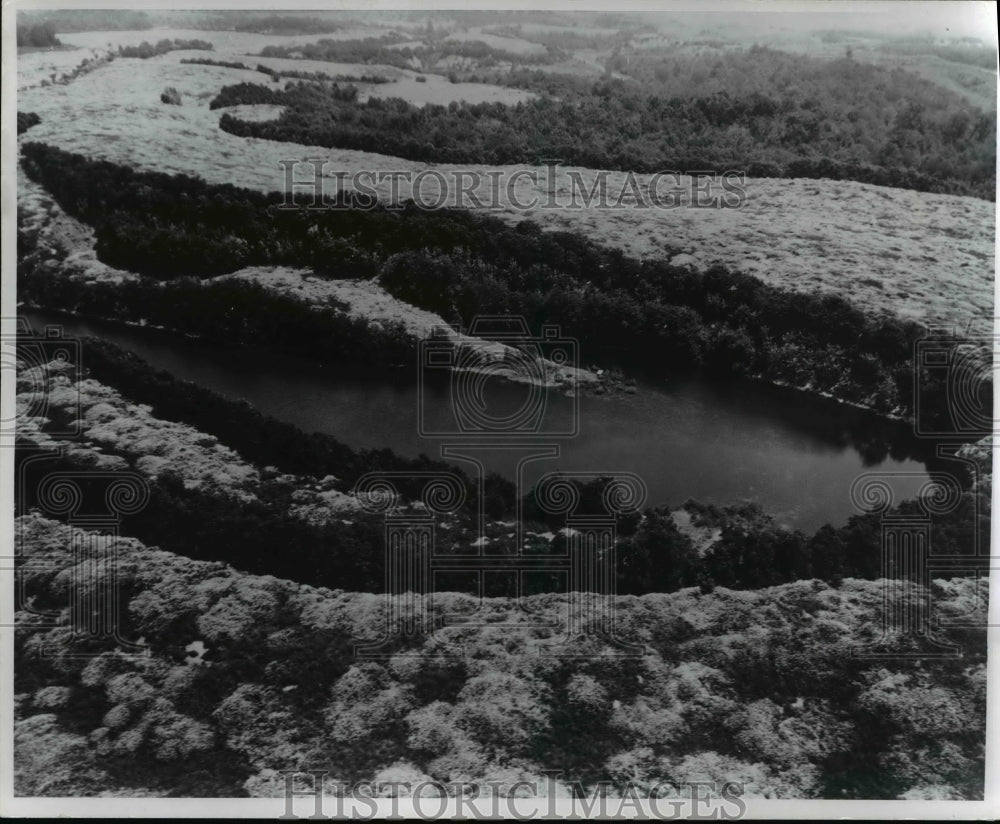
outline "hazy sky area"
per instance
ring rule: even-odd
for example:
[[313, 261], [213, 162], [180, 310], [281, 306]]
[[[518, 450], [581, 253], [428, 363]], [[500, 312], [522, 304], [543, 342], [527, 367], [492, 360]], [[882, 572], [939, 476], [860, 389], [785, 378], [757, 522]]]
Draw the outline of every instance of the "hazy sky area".
[[672, 17], [687, 27], [704, 20], [704, 27], [710, 29], [743, 30], [760, 34], [830, 29], [869, 32], [883, 35], [929, 33], [942, 37], [977, 37], [989, 44], [997, 41], [996, 4], [991, 2], [932, 2], [928, 0], [896, 0], [892, 2], [740, 2], [718, 3], [708, 12], [704, 3], [699, 10], [688, 4], [682, 4], [663, 12], [647, 12], [642, 15], [657, 27], [668, 27]]
[[[711, 28], [742, 29], [760, 34], [830, 29], [863, 31], [886, 35], [928, 32], [941, 37], [977, 37], [989, 44], [997, 41], [997, 12], [995, 3], [984, 0], [704, 0], [680, 2], [585, 0], [535, 3], [530, 0], [476, 0], [460, 4], [463, 10], [518, 9], [605, 12], [641, 15], [657, 26], [668, 25], [674, 17], [686, 28], [695, 25]], [[402, 2], [398, 0], [355, 0], [345, 4], [344, 13], [356, 17], [365, 10], [386, 13], [402, 9], [412, 11], [454, 8], [455, 2]], [[198, 7], [202, 10], [210, 9], [335, 10], [330, 2], [296, 2], [283, 8], [274, 0], [217, 0]], [[91, 0], [83, 6], [90, 8], [130, 8], [147, 10], [192, 8], [189, 0], [178, 2], [163, 0], [145, 5], [134, 2], [117, 3], [106, 0]], [[65, 0], [21, 0], [15, 4], [19, 10], [63, 8], [73, 6]]]

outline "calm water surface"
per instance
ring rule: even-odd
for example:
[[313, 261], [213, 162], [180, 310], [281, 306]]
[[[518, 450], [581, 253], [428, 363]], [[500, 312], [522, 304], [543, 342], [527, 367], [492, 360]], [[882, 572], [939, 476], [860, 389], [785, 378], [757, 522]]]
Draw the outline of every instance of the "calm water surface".
[[[854, 512], [848, 492], [858, 473], [875, 470], [904, 474], [893, 481], [899, 495], [911, 497], [927, 477], [925, 465], [909, 456], [916, 452], [904, 437], [886, 454], [885, 438], [873, 433], [874, 424], [851, 408], [747, 382], [721, 385], [701, 379], [659, 385], [640, 385], [638, 394], [572, 399], [546, 391], [547, 420], [565, 420], [579, 402], [579, 435], [552, 441], [560, 444], [561, 458], [531, 463], [524, 473], [529, 484], [552, 469], [586, 472], [630, 471], [643, 477], [649, 492], [647, 503], [678, 505], [690, 497], [722, 504], [748, 499], [759, 503], [781, 523], [810, 532], [825, 523], [841, 524]], [[327, 433], [355, 448], [388, 447], [403, 455], [439, 457], [444, 438], [422, 437], [418, 430], [417, 374], [408, 370], [374, 376], [344, 375], [340, 369], [320, 367], [295, 357], [211, 345], [159, 332], [33, 311], [25, 314], [37, 329], [49, 323], [61, 324], [68, 336], [100, 335], [132, 352], [158, 368], [232, 398], [247, 400], [262, 412], [307, 430]], [[451, 391], [447, 382], [424, 391], [425, 420], [437, 429], [452, 425]], [[489, 409], [516, 410], [526, 399], [527, 388], [495, 379], [486, 386]], [[477, 453], [488, 468], [513, 479], [516, 457], [527, 453], [490, 450]], [[471, 464], [458, 464], [471, 473]]]

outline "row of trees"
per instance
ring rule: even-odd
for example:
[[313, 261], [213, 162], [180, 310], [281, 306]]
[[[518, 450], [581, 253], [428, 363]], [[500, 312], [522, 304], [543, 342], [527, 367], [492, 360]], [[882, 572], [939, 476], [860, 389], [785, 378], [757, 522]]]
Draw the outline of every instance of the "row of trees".
[[[588, 358], [661, 376], [703, 368], [728, 375], [751, 375], [807, 387], [903, 416], [912, 415], [917, 378], [923, 415], [948, 416], [948, 385], [911, 361], [915, 343], [926, 331], [917, 324], [892, 318], [869, 318], [841, 297], [788, 292], [718, 266], [701, 275], [659, 260], [637, 260], [571, 233], [549, 233], [526, 221], [515, 227], [494, 218], [460, 210], [385, 209], [357, 194], [338, 193], [340, 208], [323, 210], [284, 209], [282, 196], [207, 184], [198, 178], [137, 172], [109, 163], [91, 161], [42, 144], [22, 146], [24, 172], [47, 188], [64, 210], [95, 227], [98, 257], [109, 264], [165, 280], [196, 275], [207, 277], [254, 265], [278, 264], [312, 268], [325, 277], [379, 277], [383, 286], [400, 299], [441, 314], [448, 322], [469, 322], [476, 313], [510, 313], [524, 315], [536, 330], [544, 323], [562, 324], [564, 332], [588, 341]], [[168, 291], [138, 283], [85, 288], [68, 283], [44, 285], [53, 295], [69, 289], [61, 305], [95, 300], [117, 308], [102, 317], [127, 317], [192, 332], [195, 321], [209, 333], [214, 322], [240, 338], [241, 323], [261, 334], [260, 342], [285, 346], [306, 338], [316, 341], [318, 353], [357, 351], [361, 362], [412, 362], [412, 341], [389, 329], [372, 348], [359, 322], [290, 302], [272, 316], [296, 318], [286, 334], [254, 309], [274, 298], [235, 283], [217, 284], [202, 294], [197, 285], [180, 282]], [[217, 296], [223, 302], [239, 289], [243, 317], [261, 317], [260, 323], [237, 319], [219, 303], [220, 318], [212, 318], [205, 307], [178, 312], [168, 296], [177, 294], [180, 306]], [[357, 333], [367, 346], [351, 346], [349, 337]]]
[[343, 28], [341, 24], [329, 19], [298, 15], [281, 15], [271, 14], [259, 16], [240, 11], [236, 16], [237, 20], [229, 22], [232, 13], [223, 12], [215, 15], [220, 22], [228, 22], [235, 31], [287, 36], [291, 35], [335, 32]]
[[209, 58], [184, 58], [180, 60], [180, 64], [200, 65], [204, 65], [244, 70], [251, 70], [251, 67], [241, 62], [231, 61], [222, 61]]
[[91, 317], [121, 320], [129, 319], [223, 345], [265, 346], [306, 357], [316, 362], [360, 369], [416, 366], [416, 343], [400, 324], [375, 324], [346, 313], [342, 308], [315, 308], [291, 298], [275, 294], [258, 284], [234, 280], [205, 283], [192, 278], [181, 278], [162, 284], [147, 279], [119, 284], [89, 284], [60, 277], [55, 271], [48, 270], [31, 273], [19, 287], [20, 298], [33, 304]]
[[[324, 72], [315, 72], [285, 69], [281, 70], [274, 69], [263, 64], [257, 64], [256, 70], [271, 77], [274, 82], [280, 82], [283, 78], [312, 81], [357, 83], [374, 84], [380, 84], [389, 83], [394, 81], [382, 75], [347, 75], [341, 74], [331, 75]], [[341, 99], [356, 100], [356, 94]]]
[[288, 88], [283, 101], [288, 108], [278, 120], [252, 123], [224, 117], [219, 126], [234, 134], [313, 145], [373, 151], [420, 161], [496, 165], [533, 162], [540, 157], [559, 158], [564, 164], [641, 172], [740, 169], [753, 176], [830, 178], [993, 199], [996, 158], [995, 120], [950, 91], [911, 74], [851, 60], [822, 61], [757, 47], [743, 52], [629, 60], [630, 80], [592, 80], [528, 71], [480, 77], [543, 92], [540, 98], [512, 105], [459, 103], [418, 106], [400, 100], [371, 99], [361, 104], [324, 97], [322, 89]]
[[174, 50], [194, 50], [211, 51], [215, 48], [211, 42], [197, 39], [186, 40], [182, 39], [168, 39], [164, 38], [154, 44], [144, 41], [136, 46], [120, 46], [117, 52], [118, 57], [146, 59], [162, 55]]
[[406, 41], [409, 39], [397, 33], [374, 38], [335, 40], [323, 39], [313, 43], [296, 44], [291, 46], [265, 46], [259, 55], [265, 57], [296, 58], [342, 63], [356, 63], [389, 65], [404, 69], [412, 69], [415, 65], [430, 71], [443, 61], [460, 57], [478, 68], [494, 67], [500, 64], [521, 66], [552, 63], [558, 58], [557, 50], [548, 47], [545, 51], [524, 53], [504, 50], [477, 40], [448, 40], [437, 37], [425, 37], [424, 41], [416, 44]]
[[[255, 68], [240, 62], [215, 60], [208, 58], [186, 58], [179, 61], [183, 64], [204, 65], [243, 70], [254, 70], [269, 76], [276, 83], [285, 78], [299, 80], [376, 84], [394, 82], [388, 78], [380, 75], [332, 75], [322, 72], [313, 72], [294, 70], [277, 70], [263, 64], [257, 64]], [[255, 88], [248, 89], [237, 87], [225, 87], [220, 95], [217, 95], [210, 107], [215, 108], [222, 106], [234, 105], [238, 102], [250, 103], [255, 102], [254, 95], [261, 93]], [[240, 100], [245, 95], [250, 99]], [[355, 95], [346, 99], [357, 99]], [[222, 102], [228, 99], [236, 102]], [[235, 94], [232, 89], [239, 89]], [[249, 86], [252, 84], [242, 84], [242, 86]]]
[[[292, 89], [301, 89], [307, 94], [311, 92], [320, 93], [323, 99], [346, 103], [356, 102], [359, 90], [353, 85], [340, 86], [337, 82], [321, 86], [301, 81], [297, 83], [288, 83], [284, 91], [258, 84], [244, 83], [224, 87], [210, 103], [210, 109], [215, 109], [238, 105], [271, 104], [284, 105], [287, 99], [285, 94]], [[273, 76], [279, 81], [282, 75], [275, 72]]]
[[825, 386], [839, 397], [869, 403], [887, 411], [908, 402], [903, 388], [909, 389], [913, 344], [923, 331], [915, 324], [888, 319], [872, 321], [840, 296], [793, 293], [766, 287], [755, 279], [716, 266], [703, 274], [679, 273], [661, 264], [638, 264], [609, 254], [585, 275], [561, 266], [499, 258], [489, 261], [460, 250], [449, 254], [417, 251], [397, 254], [381, 268], [380, 283], [396, 297], [468, 325], [477, 314], [506, 313], [525, 316], [534, 324], [559, 323], [563, 333], [586, 341], [588, 357], [599, 355], [605, 362], [659, 376], [701, 369], [725, 376], [764, 376], [796, 385]]

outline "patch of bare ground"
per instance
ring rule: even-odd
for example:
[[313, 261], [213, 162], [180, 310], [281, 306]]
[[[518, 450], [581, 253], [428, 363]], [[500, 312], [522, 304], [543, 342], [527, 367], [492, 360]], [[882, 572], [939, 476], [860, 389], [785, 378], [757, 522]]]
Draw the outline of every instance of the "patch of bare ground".
[[706, 526], [695, 524], [689, 511], [683, 508], [670, 511], [670, 516], [680, 532], [690, 538], [699, 557], [703, 557], [721, 537], [722, 531], [720, 527]]

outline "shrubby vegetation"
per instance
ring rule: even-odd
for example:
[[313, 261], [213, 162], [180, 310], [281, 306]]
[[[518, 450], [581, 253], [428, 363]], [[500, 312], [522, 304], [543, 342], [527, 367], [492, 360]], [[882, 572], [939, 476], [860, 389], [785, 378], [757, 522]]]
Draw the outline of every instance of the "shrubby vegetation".
[[[912, 74], [847, 59], [819, 60], [755, 46], [749, 50], [699, 55], [631, 54], [619, 68], [631, 74], [630, 80], [606, 78], [598, 81], [540, 71], [454, 73], [454, 79], [500, 82], [545, 93], [541, 98], [510, 105], [495, 103], [417, 106], [398, 99], [371, 99], [360, 105], [323, 97], [322, 90], [291, 88], [284, 95], [286, 110], [278, 120], [259, 124], [225, 118], [219, 126], [233, 134], [340, 148], [364, 149], [420, 161], [492, 165], [536, 162], [540, 158], [559, 158], [564, 165], [643, 172], [741, 169], [750, 176], [848, 179], [880, 185], [993, 199], [995, 195], [996, 135], [994, 118], [953, 93]], [[363, 51], [336, 59], [361, 60]]]
[[[327, 81], [357, 83], [379, 84], [395, 82], [389, 78], [379, 75], [346, 75], [340, 74], [332, 75], [322, 72], [314, 72], [284, 69], [280, 70], [274, 69], [263, 64], [257, 64], [256, 70], [271, 77], [273, 81], [277, 82], [284, 78], [313, 81]], [[344, 99], [355, 99], [354, 96]]]
[[[119, 390], [130, 401], [149, 405], [157, 418], [185, 424], [259, 467], [252, 472], [232, 466], [236, 487], [249, 494], [232, 494], [231, 486], [210, 480], [220, 473], [190, 453], [190, 470], [158, 457], [150, 505], [122, 523], [123, 532], [192, 558], [223, 561], [248, 572], [273, 575], [314, 585], [337, 586], [348, 579], [353, 590], [382, 592], [384, 539], [380, 519], [350, 512], [349, 521], [315, 523], [294, 514], [295, 490], [314, 486], [317, 478], [333, 478], [333, 488], [347, 492], [366, 471], [448, 471], [447, 465], [426, 458], [405, 459], [387, 450], [352, 450], [328, 435], [304, 433], [293, 426], [262, 415], [250, 406], [157, 371], [108, 342], [88, 338], [84, 342], [88, 375]], [[857, 515], [840, 528], [825, 526], [811, 537], [779, 528], [758, 506], [742, 505], [719, 508], [689, 501], [685, 506], [693, 525], [716, 531], [708, 545], [696, 545], [689, 533], [681, 531], [667, 506], [618, 516], [617, 589], [625, 595], [669, 591], [692, 586], [750, 589], [814, 577], [835, 584], [846, 577], [875, 579], [881, 575], [881, 515]], [[989, 453], [983, 449], [980, 484], [968, 486], [954, 511], [933, 517], [932, 542], [936, 554], [971, 556], [989, 541], [990, 510]], [[484, 492], [491, 551], [514, 554], [519, 550], [508, 527], [493, 523], [515, 515], [514, 485], [497, 475], [489, 475]], [[545, 514], [531, 490], [520, 506], [525, 530], [536, 536], [546, 531], [555, 539], [531, 539], [529, 551], [542, 554], [566, 552], [566, 517]], [[438, 551], [465, 546], [478, 537], [478, 487], [453, 467], [467, 488], [467, 506], [438, 523]], [[574, 515], [604, 515], [605, 478], [576, 483], [580, 504]], [[84, 438], [96, 441], [104, 452], [141, 465], [146, 459], [123, 440], [89, 428]], [[57, 425], [68, 414], [84, 415], [94, 426], [89, 402], [65, 411], [61, 406], [93, 391], [53, 395], [49, 415]], [[53, 470], [48, 461], [28, 474], [19, 491], [18, 512], [27, 512], [34, 504], [35, 475]], [[566, 583], [557, 575], [543, 573], [527, 576], [528, 593], [561, 592]], [[103, 459], [78, 448], [62, 461], [67, 467]], [[242, 483], [240, 478], [274, 476], [279, 471], [296, 475], [285, 481]], [[510, 580], [491, 583], [490, 595], [514, 595]], [[412, 500], [419, 492], [420, 480], [400, 483], [401, 494]], [[895, 515], [920, 515], [915, 501], [899, 505]], [[116, 432], [105, 403], [98, 414], [108, 432]], [[19, 465], [30, 445], [26, 431], [16, 457]], [[155, 454], [169, 456], [174, 445], [163, 443]], [[448, 587], [463, 591], [469, 585], [456, 578]], [[160, 437], [176, 437], [164, 426]], [[286, 547], [276, 555], [267, 548]], [[136, 443], [148, 444], [151, 434]]]
[[42, 79], [40, 83], [42, 87], [53, 85], [67, 85], [76, 79], [114, 61], [114, 53], [108, 52], [97, 56], [86, 57], [70, 71], [59, 74], [55, 72], [51, 73], [48, 79]]
[[109, 264], [160, 279], [225, 274], [253, 264], [286, 264], [313, 267], [321, 276], [360, 277], [375, 275], [380, 256], [404, 248], [417, 248], [425, 240], [436, 248], [433, 237], [436, 221], [410, 215], [403, 227], [403, 216], [378, 209], [354, 208], [373, 205], [361, 196], [341, 198], [343, 208], [308, 214], [304, 210], [279, 208], [285, 201], [280, 193], [263, 194], [233, 186], [212, 186], [195, 177], [136, 172], [109, 162], [93, 162], [46, 145], [33, 143], [22, 146], [22, 166], [27, 174], [46, 188], [68, 213], [95, 227], [98, 257]]
[[46, 270], [33, 273], [20, 287], [20, 297], [30, 304], [92, 317], [140, 322], [223, 345], [268, 346], [326, 364], [352, 365], [358, 368], [414, 366], [416, 362], [416, 342], [400, 324], [376, 324], [348, 314], [339, 307], [318, 309], [300, 301], [275, 294], [258, 284], [235, 280], [204, 283], [194, 278], [178, 278], [162, 285], [146, 279], [117, 284], [105, 282], [94, 283], [65, 279]]
[[25, 112], [17, 111], [17, 134], [22, 134], [34, 126], [40, 123], [41, 119], [37, 113], [31, 112]]
[[552, 63], [556, 56], [550, 51], [526, 54], [506, 51], [476, 40], [448, 40], [433, 37], [433, 32], [420, 44], [399, 46], [408, 39], [398, 34], [360, 39], [340, 40], [325, 39], [312, 43], [296, 44], [292, 46], [266, 46], [259, 55], [263, 57], [296, 58], [334, 62], [389, 65], [404, 69], [411, 69], [416, 65], [429, 69], [450, 58], [468, 58], [480, 67], [493, 67], [500, 64], [526, 65]]
[[[544, 232], [528, 221], [513, 227], [495, 218], [460, 210], [384, 209], [359, 194], [338, 194], [340, 208], [316, 211], [280, 208], [283, 196], [208, 184], [194, 177], [135, 172], [107, 162], [94, 162], [42, 144], [29, 143], [22, 147], [25, 174], [48, 189], [66, 212], [94, 226], [101, 261], [163, 280], [222, 274], [253, 265], [276, 264], [309, 267], [325, 277], [379, 277], [383, 286], [398, 298], [440, 314], [449, 322], [469, 322], [475, 313], [522, 313], [536, 329], [543, 323], [560, 323], [564, 333], [587, 341], [586, 358], [662, 376], [696, 370], [758, 377], [825, 392], [905, 417], [913, 414], [913, 343], [927, 332], [914, 322], [866, 316], [841, 297], [787, 292], [717, 265], [702, 275], [658, 260], [639, 261], [570, 233]], [[182, 280], [162, 290], [145, 283], [91, 287], [51, 278], [22, 286], [50, 307], [127, 318], [211, 336], [213, 324], [240, 341], [257, 332], [261, 343], [297, 345], [295, 340], [316, 342], [318, 357], [350, 346], [350, 334], [369, 342], [373, 331], [339, 314], [310, 313], [307, 308], [234, 283], [216, 284], [204, 292]], [[408, 362], [407, 344], [390, 344], [391, 329], [376, 346], [354, 346], [360, 359]], [[946, 386], [927, 375], [920, 377], [925, 408], [947, 414]], [[218, 318], [206, 309], [213, 299], [239, 301], [241, 319], [219, 304]], [[282, 317], [296, 320], [281, 328]]]
[[[940, 631], [943, 640], [963, 645], [965, 657], [925, 664], [919, 657], [867, 660], [854, 657], [857, 649], [916, 653], [913, 642], [880, 642], [883, 584], [846, 580], [836, 589], [812, 580], [743, 594], [719, 589], [616, 599], [619, 635], [646, 646], [646, 656], [617, 657], [594, 639], [573, 649], [591, 658], [556, 658], [538, 654], [539, 646], [559, 633], [566, 605], [563, 596], [532, 596], [524, 603], [534, 617], [530, 625], [510, 624], [516, 606], [508, 599], [485, 600], [477, 624], [460, 631], [467, 654], [449, 658], [439, 636], [414, 637], [387, 660], [354, 659], [353, 644], [379, 635], [385, 607], [375, 596], [317, 589], [274, 578], [243, 575], [221, 564], [192, 561], [118, 538], [122, 636], [146, 641], [151, 656], [126, 658], [111, 641], [74, 642], [66, 625], [49, 628], [28, 612], [20, 612], [15, 647], [16, 792], [26, 795], [281, 795], [281, 769], [325, 769], [343, 781], [421, 775], [443, 782], [534, 781], [547, 788], [546, 769], [562, 770], [559, 789], [592, 792], [599, 780], [632, 785], [642, 794], [659, 781], [739, 781], [747, 796], [816, 798], [983, 797], [986, 633], [953, 625], [982, 609], [970, 580], [934, 585], [935, 610], [953, 626]], [[34, 610], [58, 609], [66, 603], [65, 577], [74, 560], [70, 529], [31, 514], [19, 519], [21, 581]], [[477, 603], [466, 596], [442, 594], [434, 602], [434, 615], [468, 612]], [[85, 590], [102, 584], [83, 566], [77, 584]], [[205, 645], [202, 656], [185, 651], [194, 641]], [[553, 629], [536, 628], [537, 619], [552, 620]]]
[[600, 356], [608, 362], [656, 376], [676, 374], [700, 368], [712, 374], [754, 376], [824, 391], [886, 411], [907, 411], [913, 342], [924, 333], [918, 325], [889, 318], [871, 320], [839, 296], [785, 292], [716, 265], [703, 274], [678, 270], [661, 261], [636, 261], [616, 252], [592, 247], [579, 237], [538, 234], [532, 225], [522, 225], [507, 236], [523, 238], [521, 250], [508, 247], [495, 256], [472, 257], [465, 249], [446, 254], [424, 251], [406, 252], [389, 260], [379, 276], [384, 287], [398, 298], [468, 324], [476, 313], [519, 313], [535, 323], [559, 323], [564, 334], [586, 341], [588, 358]]
[[[379, 592], [385, 587], [382, 541], [385, 525], [375, 516], [351, 515], [347, 524], [340, 522], [312, 523], [290, 512], [295, 489], [283, 484], [264, 485], [253, 500], [243, 500], [211, 490], [194, 487], [176, 473], [160, 472], [152, 484], [149, 502], [138, 514], [125, 518], [121, 532], [190, 559], [227, 563], [245, 572], [307, 582], [317, 585]], [[17, 511], [26, 512], [38, 505], [35, 494], [44, 472], [82, 469], [76, 456], [30, 465], [19, 491]], [[22, 443], [14, 456], [17, 466], [34, 451]], [[98, 490], [90, 493], [100, 497], [104, 491]], [[93, 506], [101, 506], [97, 496]]]
[[62, 45], [56, 35], [56, 26], [50, 21], [45, 21], [34, 23], [23, 22], [19, 20], [16, 29], [16, 46], [21, 47], [31, 47], [38, 48], [57, 47]]
[[216, 97], [210, 102], [210, 109], [239, 105], [272, 104], [283, 104], [284, 96], [281, 90], [258, 84], [243, 83], [224, 87]]
[[241, 62], [229, 61], [222, 61], [209, 58], [182, 58], [180, 64], [204, 65], [237, 69], [251, 70], [251, 67]]
[[207, 41], [195, 39], [188, 40], [178, 39], [163, 39], [154, 44], [144, 41], [137, 46], [120, 46], [117, 52], [118, 57], [146, 59], [177, 50], [201, 50], [210, 51], [214, 49], [213, 44]]
[[[270, 104], [285, 105], [285, 91], [257, 84], [243, 83], [224, 87], [210, 103], [210, 110], [238, 105]], [[321, 89], [323, 98], [343, 102], [353, 102], [357, 100], [358, 88], [352, 85], [341, 87], [335, 82], [329, 86], [320, 86], [310, 83], [299, 82], [294, 84], [290, 83], [286, 85], [286, 90], [293, 88], [301, 88], [308, 92], [312, 91], [317, 92]], [[281, 74], [275, 73], [275, 79], [280, 80]], [[226, 113], [223, 117], [232, 117]]]
[[[302, 80], [377, 84], [394, 82], [390, 79], [380, 75], [332, 75], [322, 72], [313, 72], [293, 70], [277, 70], [263, 64], [257, 64], [255, 68], [240, 62], [215, 60], [207, 58], [186, 58], [179, 61], [183, 64], [204, 65], [245, 70], [255, 70], [271, 77], [274, 82], [278, 82], [284, 78]], [[251, 87], [243, 90], [251, 99], [243, 102], [255, 102], [253, 96], [259, 93], [252, 84], [241, 84], [245, 87]], [[224, 105], [236, 105], [228, 102], [213, 102], [210, 108], [217, 108]], [[224, 91], [235, 99], [230, 89], [235, 87], [225, 87]], [[220, 95], [215, 98], [220, 101], [227, 99]]]

